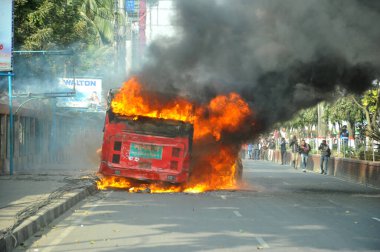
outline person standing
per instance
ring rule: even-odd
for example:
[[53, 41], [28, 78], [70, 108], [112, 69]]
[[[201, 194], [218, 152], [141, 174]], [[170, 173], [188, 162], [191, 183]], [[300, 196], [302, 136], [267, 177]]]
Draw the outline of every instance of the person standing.
[[268, 159], [269, 161], [273, 161], [273, 157], [274, 151], [276, 147], [276, 145], [274, 139], [271, 139], [268, 146]]
[[281, 164], [283, 165], [285, 164], [286, 152], [286, 141], [284, 137], [283, 138], [282, 136], [280, 145], [281, 157]]
[[260, 144], [258, 140], [256, 140], [253, 146], [253, 150], [254, 160], [259, 160], [260, 158]]
[[323, 140], [318, 149], [321, 151], [321, 155], [320, 164], [321, 174], [323, 174], [327, 175], [328, 171], [328, 161], [331, 155], [331, 151], [329, 147], [326, 142], [326, 140]]
[[349, 133], [348, 129], [347, 131], [347, 126], [345, 125], [343, 125], [340, 133], [341, 145], [342, 151], [344, 154], [345, 157], [346, 152], [348, 149]]
[[289, 144], [289, 145], [291, 149], [292, 155], [292, 165], [296, 170], [297, 168], [297, 164], [299, 148], [297, 137], [294, 134]]
[[262, 138], [260, 142], [261, 146], [261, 150], [260, 152], [262, 161], [263, 160], [268, 160], [268, 148], [267, 144], [268, 144], [266, 139], [264, 138]]
[[251, 142], [250, 144], [249, 142], [247, 151], [248, 159], [253, 159], [252, 153], [253, 149], [253, 146]]
[[310, 151], [311, 148], [309, 144], [305, 142], [304, 138], [301, 142], [301, 145], [299, 147], [299, 152], [301, 156], [301, 165], [303, 172], [306, 172], [306, 167], [308, 159], [308, 155]]

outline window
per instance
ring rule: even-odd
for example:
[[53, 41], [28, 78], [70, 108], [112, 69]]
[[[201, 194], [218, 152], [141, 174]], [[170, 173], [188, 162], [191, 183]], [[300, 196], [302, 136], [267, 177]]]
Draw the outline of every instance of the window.
[[178, 161], [171, 161], [170, 165], [170, 169], [173, 170], [177, 170], [178, 166]]
[[172, 148], [172, 157], [179, 157], [180, 155], [180, 150], [181, 152], [180, 148]]
[[116, 164], [120, 163], [120, 155], [118, 154], [113, 154], [112, 159], [112, 163], [116, 163]]
[[121, 149], [121, 142], [119, 141], [115, 141], [114, 144], [114, 150], [116, 151], [120, 151]]

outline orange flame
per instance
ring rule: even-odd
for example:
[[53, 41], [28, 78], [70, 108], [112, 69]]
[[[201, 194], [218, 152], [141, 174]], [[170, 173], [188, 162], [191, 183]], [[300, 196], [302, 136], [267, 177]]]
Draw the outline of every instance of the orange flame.
[[193, 122], [193, 104], [186, 100], [179, 98], [172, 100], [165, 104], [164, 104], [153, 96], [143, 95], [142, 89], [136, 78], [132, 78], [127, 82], [126, 82], [119, 92], [110, 103], [114, 113], [126, 116], [132, 116], [137, 118], [140, 116], [156, 118], [177, 120], [187, 122]]
[[[245, 118], [251, 114], [248, 104], [236, 93], [229, 93], [231, 94], [218, 96], [210, 101], [210, 103], [206, 106], [198, 108], [195, 119], [194, 126], [194, 139], [196, 140], [211, 134], [218, 142], [220, 139], [223, 131], [227, 131], [234, 132], [238, 130]], [[207, 111], [208, 117], [203, 116]]]
[[99, 180], [97, 184], [99, 189], [114, 188], [120, 188], [127, 189], [131, 192], [145, 192], [149, 186], [149, 192], [156, 193], [181, 192], [196, 193], [212, 190], [221, 189], [233, 189], [237, 187], [237, 182], [234, 175], [237, 171], [237, 163], [239, 147], [233, 144], [222, 143], [221, 139], [225, 133], [234, 133], [238, 132], [245, 120], [250, 117], [252, 113], [247, 103], [237, 93], [230, 93], [227, 95], [221, 95], [214, 98], [207, 104], [194, 108], [193, 103], [182, 98], [176, 98], [165, 103], [161, 103], [157, 97], [146, 95], [135, 77], [125, 83], [119, 92], [110, 103], [114, 113], [138, 118], [140, 116], [155, 118], [170, 119], [194, 123], [194, 145], [193, 150], [199, 154], [192, 153], [195, 159], [192, 175], [189, 182], [185, 185], [171, 186], [164, 185], [160, 183], [152, 184], [139, 184], [126, 178], [112, 177], [104, 177]]

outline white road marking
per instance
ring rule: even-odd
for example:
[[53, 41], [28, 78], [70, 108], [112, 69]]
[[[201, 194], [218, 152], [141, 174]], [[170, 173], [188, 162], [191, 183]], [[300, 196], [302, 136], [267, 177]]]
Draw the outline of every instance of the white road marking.
[[375, 217], [372, 217], [372, 219], [373, 219], [380, 222], [380, 219]]
[[232, 212], [238, 217], [242, 217], [242, 216], [239, 211], [236, 210]]
[[291, 185], [289, 183], [285, 182], [282, 183], [285, 185]]
[[328, 201], [332, 204], [336, 206], [340, 206], [338, 203], [330, 199]]
[[221, 198], [225, 200], [226, 200], [226, 196], [225, 195], [221, 195]]
[[259, 242], [261, 247], [264, 248], [270, 248], [268, 244], [265, 242], [263, 238], [259, 237], [255, 237], [258, 242]]
[[[85, 215], [77, 219], [68, 227], [61, 232], [53, 241], [48, 244], [49, 247], [45, 249], [44, 248], [44, 252], [49, 252], [56, 248], [54, 247], [61, 243], [63, 239], [73, 231], [73, 229], [78, 228], [78, 226], [81, 226], [78, 224], [83, 222], [83, 221], [87, 216]], [[103, 199], [99, 201], [89, 209], [86, 211], [90, 212], [100, 205], [113, 191], [109, 191]]]

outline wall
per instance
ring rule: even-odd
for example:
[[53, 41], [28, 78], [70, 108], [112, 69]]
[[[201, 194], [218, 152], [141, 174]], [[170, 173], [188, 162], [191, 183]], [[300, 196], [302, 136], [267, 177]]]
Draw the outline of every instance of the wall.
[[[352, 159], [342, 158], [336, 158], [332, 157], [329, 161], [328, 170], [328, 175], [333, 176], [354, 182], [360, 183], [371, 186], [380, 187], [380, 162], [372, 162]], [[307, 170], [313, 171], [319, 173], [320, 171], [320, 155], [309, 155]], [[292, 153], [286, 152], [285, 163], [290, 166], [292, 158]], [[281, 163], [280, 152], [276, 151], [274, 155], [274, 162]], [[297, 167], [300, 168], [300, 156], [297, 161]]]

